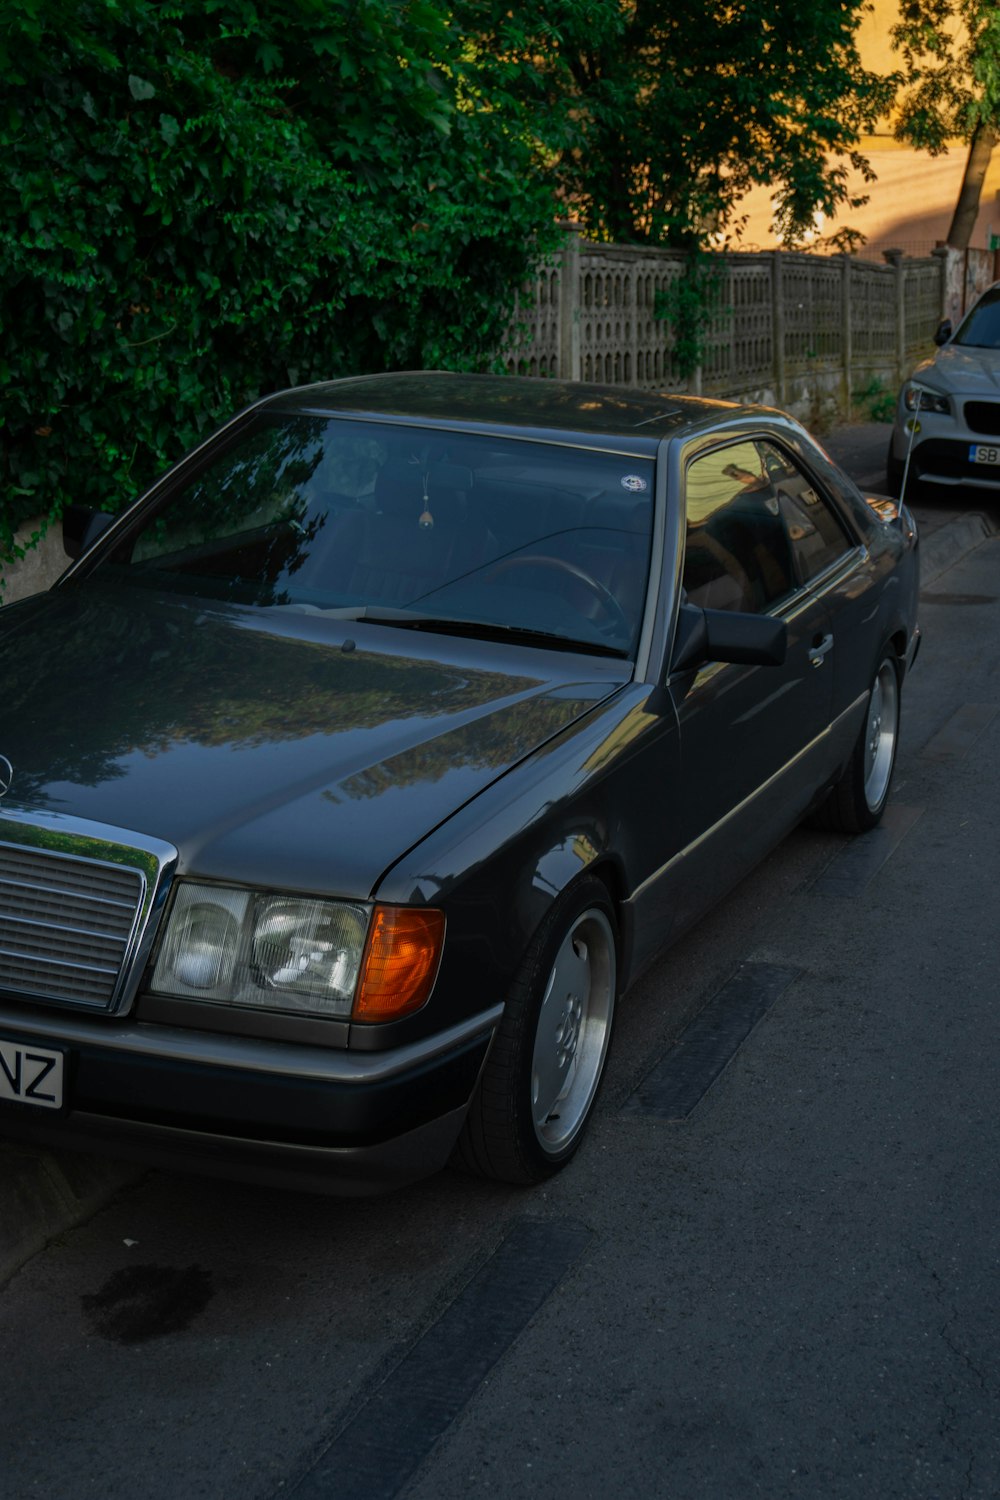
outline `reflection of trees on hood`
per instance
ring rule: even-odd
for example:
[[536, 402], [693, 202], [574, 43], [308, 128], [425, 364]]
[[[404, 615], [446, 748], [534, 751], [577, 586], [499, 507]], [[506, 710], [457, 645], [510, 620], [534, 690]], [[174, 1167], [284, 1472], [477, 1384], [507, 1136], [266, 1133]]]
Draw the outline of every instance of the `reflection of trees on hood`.
[[575, 701], [541, 696], [508, 705], [502, 711], [488, 715], [408, 749], [352, 777], [344, 784], [346, 792], [353, 797], [372, 798], [391, 788], [423, 782], [436, 782], [455, 768], [498, 769], [521, 757], [556, 733], [588, 705], [584, 700]]
[[[92, 594], [84, 587], [53, 596], [25, 627], [0, 634], [0, 678], [4, 685], [0, 730], [3, 751], [15, 762], [18, 794], [37, 793], [51, 780], [91, 785], [123, 774], [116, 761], [137, 751], [152, 757], [177, 743], [244, 749], [371, 728], [383, 723], [453, 714], [530, 691], [536, 681], [402, 657], [340, 651], [336, 644], [280, 637], [237, 610], [106, 589]], [[479, 742], [478, 754], [505, 759], [503, 722], [499, 720]], [[526, 730], [518, 716], [511, 730], [519, 744]], [[550, 710], [564, 722], [565, 703]]]

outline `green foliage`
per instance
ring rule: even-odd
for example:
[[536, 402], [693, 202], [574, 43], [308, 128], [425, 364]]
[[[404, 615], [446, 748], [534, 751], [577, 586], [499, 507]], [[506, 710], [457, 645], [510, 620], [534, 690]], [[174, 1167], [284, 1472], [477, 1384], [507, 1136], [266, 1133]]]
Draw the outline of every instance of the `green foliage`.
[[874, 376], [864, 387], [852, 392], [852, 403], [855, 410], [863, 419], [883, 423], [890, 423], [894, 419], [896, 404], [896, 391], [887, 388], [883, 380]]
[[1000, 140], [1000, 9], [995, 0], [901, 0], [900, 21], [892, 30], [893, 45], [902, 53], [906, 81], [896, 122], [896, 136], [936, 155], [947, 151], [948, 137], [958, 134], [969, 144], [965, 169], [947, 238], [949, 245], [967, 249], [978, 215], [983, 182], [993, 149]]
[[734, 228], [738, 199], [754, 184], [769, 184], [775, 193], [777, 225], [790, 244], [812, 226], [815, 214], [865, 201], [852, 197], [846, 182], [851, 165], [871, 174], [856, 142], [891, 102], [894, 82], [863, 70], [854, 37], [866, 0], [817, 0], [795, 7], [786, 0], [735, 0], [716, 6], [680, 5], [674, 0], [528, 0], [514, 7], [505, 0], [456, 0], [456, 14], [481, 38], [480, 62], [492, 86], [527, 107], [550, 152], [555, 179], [591, 234], [610, 240], [645, 240], [682, 246], [723, 240]]
[[688, 379], [703, 362], [706, 338], [711, 326], [723, 316], [731, 315], [731, 309], [722, 307], [724, 284], [723, 262], [696, 247], [687, 253], [682, 271], [661, 291], [656, 294], [654, 315], [670, 323], [673, 335], [672, 359], [682, 379]]
[[482, 368], [496, 358], [517, 286], [553, 241], [550, 189], [532, 169], [533, 146], [482, 88], [462, 37], [434, 0], [8, 0], [0, 24], [0, 134], [5, 166], [0, 193], [0, 376], [3, 382], [0, 556], [10, 556], [14, 527], [33, 514], [57, 515], [69, 501], [116, 510], [227, 415], [258, 395], [285, 384], [398, 367]]
[[968, 141], [981, 126], [1000, 131], [1000, 9], [995, 0], [900, 0], [900, 20], [892, 31], [893, 44], [902, 56], [906, 79], [896, 123], [896, 136], [936, 155], [946, 151], [948, 137], [957, 135]]

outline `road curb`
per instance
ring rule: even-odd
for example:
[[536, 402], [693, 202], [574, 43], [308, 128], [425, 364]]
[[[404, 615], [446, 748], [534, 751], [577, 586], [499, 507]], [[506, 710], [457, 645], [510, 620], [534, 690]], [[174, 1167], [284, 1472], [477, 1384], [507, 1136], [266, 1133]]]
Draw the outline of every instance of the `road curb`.
[[119, 1161], [72, 1152], [53, 1153], [0, 1142], [0, 1286], [4, 1285], [17, 1270], [55, 1238], [90, 1218], [122, 1189], [142, 1176], [145, 1170]]
[[[89, 1219], [124, 1188], [141, 1179], [145, 1170], [130, 1164], [73, 1152], [52, 1153], [0, 1142], [0, 1286], [50, 1241]], [[923, 583], [932, 582], [985, 540], [998, 534], [998, 527], [990, 516], [969, 512], [937, 528], [921, 541], [921, 574]]]

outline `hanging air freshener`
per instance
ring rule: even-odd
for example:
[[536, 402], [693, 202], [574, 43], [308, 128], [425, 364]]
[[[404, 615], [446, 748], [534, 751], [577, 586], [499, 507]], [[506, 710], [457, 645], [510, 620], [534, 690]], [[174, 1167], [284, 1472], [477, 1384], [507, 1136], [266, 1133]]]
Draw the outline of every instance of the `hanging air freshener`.
[[425, 472], [422, 479], [423, 495], [423, 509], [419, 519], [419, 526], [423, 529], [431, 529], [434, 525], [434, 518], [429, 507], [428, 484], [428, 474]]

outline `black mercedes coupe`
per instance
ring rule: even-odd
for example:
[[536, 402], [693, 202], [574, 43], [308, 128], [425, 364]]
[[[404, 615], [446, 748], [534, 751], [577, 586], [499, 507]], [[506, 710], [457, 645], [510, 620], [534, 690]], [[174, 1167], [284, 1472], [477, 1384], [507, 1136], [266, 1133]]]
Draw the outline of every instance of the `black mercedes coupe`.
[[0, 610], [0, 1134], [312, 1190], [364, 1193], [417, 1179], [456, 1156], [466, 1167], [509, 1183], [535, 1183], [563, 1166], [581, 1145], [606, 1064], [616, 1008], [641, 970], [806, 816], [849, 834], [876, 825], [890, 793], [903, 683], [917, 651], [918, 545], [906, 507], [863, 496], [796, 421], [772, 410], [635, 390], [513, 378], [417, 373], [348, 379], [279, 393], [242, 412], [118, 518], [79, 510], [65, 518], [70, 567], [52, 590]]

